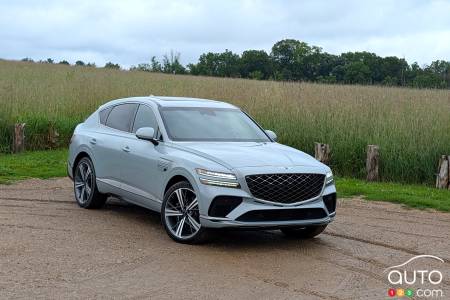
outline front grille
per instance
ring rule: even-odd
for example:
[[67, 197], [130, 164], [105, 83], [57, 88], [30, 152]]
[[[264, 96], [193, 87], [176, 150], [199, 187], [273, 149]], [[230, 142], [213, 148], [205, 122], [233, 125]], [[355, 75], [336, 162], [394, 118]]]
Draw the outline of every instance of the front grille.
[[253, 196], [260, 199], [275, 202], [286, 204], [294, 203], [304, 201], [319, 196], [322, 190], [324, 183], [325, 175], [321, 174], [297, 173], [285, 173], [283, 174], [269, 174], [249, 175], [245, 177], [248, 186]]
[[244, 214], [237, 218], [237, 221], [248, 222], [254, 222], [287, 221], [304, 220], [308, 220], [321, 219], [327, 216], [326, 212], [320, 208], [311, 208], [307, 209], [295, 209], [257, 210], [250, 211]]

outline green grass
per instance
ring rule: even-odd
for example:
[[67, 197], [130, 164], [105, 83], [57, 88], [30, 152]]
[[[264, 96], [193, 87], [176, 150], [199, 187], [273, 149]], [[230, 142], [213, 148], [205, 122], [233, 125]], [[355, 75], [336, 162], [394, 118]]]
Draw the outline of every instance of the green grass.
[[67, 172], [66, 169], [67, 155], [68, 153], [66, 149], [60, 150], [26, 152], [19, 154], [0, 154], [0, 183], [10, 183], [17, 180], [32, 178], [40, 178], [45, 179], [55, 177], [61, 177], [66, 176]]
[[426, 208], [430, 208], [442, 211], [450, 211], [450, 190], [441, 190], [421, 185], [407, 185], [395, 183], [370, 183], [360, 180], [344, 178], [338, 178], [336, 181], [336, 186], [339, 198], [346, 198], [360, 196], [367, 200], [386, 201], [407, 205], [407, 206], [421, 209]]
[[[421, 209], [426, 208], [430, 208], [445, 211], [450, 211], [450, 190], [439, 190], [421, 185], [405, 185], [394, 183], [369, 183], [358, 179], [336, 178], [336, 184], [339, 198], [359, 196], [363, 196], [363, 199], [394, 202]], [[7, 154], [0, 155], [0, 183], [10, 183], [14, 181], [30, 178], [40, 178], [44, 179], [49, 178], [66, 176], [66, 170], [67, 150], [53, 150], [29, 152], [15, 155]]]
[[382, 180], [409, 183], [433, 183], [440, 154], [450, 154], [450, 90], [424, 90], [368, 86], [354, 86], [283, 82], [172, 75], [143, 72], [132, 72], [107, 69], [6, 61], [0, 60], [0, 151], [8, 152], [11, 142], [11, 126], [16, 122], [26, 122], [27, 146], [29, 150], [48, 148], [48, 127], [53, 126], [60, 133], [60, 146], [65, 147], [77, 123], [82, 121], [100, 105], [112, 99], [130, 96], [157, 95], [187, 96], [225, 100], [246, 109], [264, 128], [272, 129], [278, 134], [280, 142], [313, 154], [314, 142], [329, 143], [332, 150], [331, 168], [341, 177], [364, 178], [366, 148], [368, 144], [380, 145], [381, 160], [380, 173]]

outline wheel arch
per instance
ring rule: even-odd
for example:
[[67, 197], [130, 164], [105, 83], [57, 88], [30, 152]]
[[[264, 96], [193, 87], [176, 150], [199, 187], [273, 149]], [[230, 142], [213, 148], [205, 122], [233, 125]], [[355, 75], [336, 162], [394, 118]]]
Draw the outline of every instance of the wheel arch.
[[161, 199], [163, 199], [165, 194], [170, 187], [174, 184], [181, 181], [185, 181], [189, 182], [196, 193], [198, 193], [199, 192], [196, 180], [192, 173], [187, 170], [187, 169], [180, 167], [176, 167], [171, 170], [169, 174], [167, 174], [166, 180], [161, 191], [162, 192]]
[[165, 194], [170, 187], [179, 182], [186, 181], [190, 183], [192, 185], [191, 181], [183, 175], [178, 174], [173, 176], [172, 176], [168, 181], [165, 186], [163, 194], [165, 195]]
[[86, 157], [90, 159], [92, 162], [92, 159], [90, 155], [86, 152], [84, 151], [82, 151], [78, 153], [74, 160], [74, 162], [72, 168], [72, 174], [75, 174], [75, 170], [77, 166], [79, 161], [83, 158]]

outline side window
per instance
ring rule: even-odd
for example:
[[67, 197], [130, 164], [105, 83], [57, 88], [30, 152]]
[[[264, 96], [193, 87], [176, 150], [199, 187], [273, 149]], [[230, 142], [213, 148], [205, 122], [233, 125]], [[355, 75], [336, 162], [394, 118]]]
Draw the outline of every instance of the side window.
[[107, 108], [106, 108], [100, 111], [99, 114], [100, 123], [104, 125], [106, 124], [106, 121], [109, 114], [112, 108], [113, 107], [109, 107]]
[[137, 111], [134, 123], [132, 132], [135, 133], [139, 128], [146, 127], [150, 127], [154, 128], [155, 132], [158, 130], [158, 126], [156, 118], [154, 113], [152, 109], [149, 107], [145, 105], [140, 105], [138, 111]]
[[107, 118], [106, 122], [106, 126], [123, 131], [129, 132], [134, 115], [136, 110], [137, 104], [122, 104], [113, 107]]

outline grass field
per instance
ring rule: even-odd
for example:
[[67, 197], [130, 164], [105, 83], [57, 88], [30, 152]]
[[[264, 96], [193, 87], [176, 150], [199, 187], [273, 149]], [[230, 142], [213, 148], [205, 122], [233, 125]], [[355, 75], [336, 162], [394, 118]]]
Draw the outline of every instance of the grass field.
[[[336, 180], [336, 185], [339, 198], [361, 196], [365, 199], [370, 200], [386, 201], [398, 203], [417, 208], [430, 208], [445, 211], [450, 211], [450, 190], [439, 190], [421, 185], [408, 185], [393, 183], [368, 183], [361, 180], [337, 177]], [[36, 151], [12, 155], [8, 154], [0, 154], [0, 184], [11, 183], [17, 180], [32, 178], [40, 178], [45, 179], [55, 177], [62, 177], [66, 176], [67, 149], [58, 150]]]
[[418, 183], [432, 183], [440, 154], [450, 154], [450, 90], [421, 90], [400, 88], [330, 85], [303, 83], [290, 83], [171, 75], [56, 65], [19, 62], [0, 61], [0, 151], [7, 152], [11, 141], [10, 126], [16, 122], [27, 122], [26, 132], [29, 150], [45, 148], [45, 137], [50, 123], [56, 127], [61, 137], [61, 146], [65, 146], [75, 125], [108, 100], [127, 96], [150, 95], [190, 96], [225, 100], [246, 109], [261, 125], [278, 133], [279, 141], [312, 154], [314, 141], [331, 144], [332, 150], [332, 169], [340, 176], [363, 178], [366, 144], [379, 144], [381, 151], [381, 178], [386, 181]]

